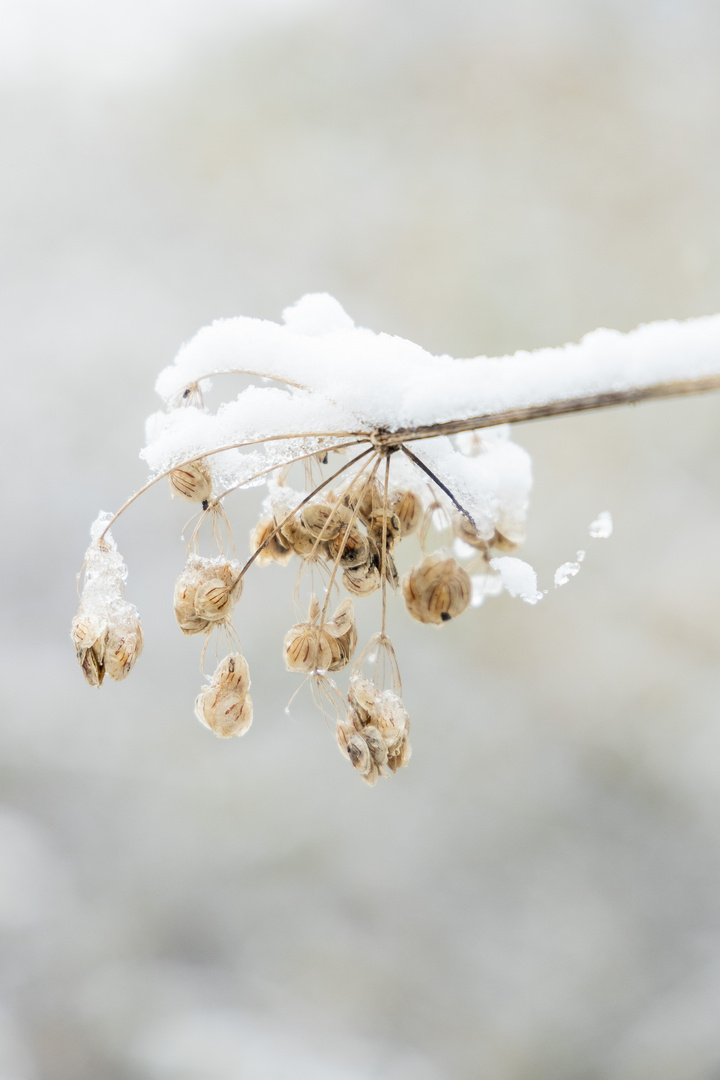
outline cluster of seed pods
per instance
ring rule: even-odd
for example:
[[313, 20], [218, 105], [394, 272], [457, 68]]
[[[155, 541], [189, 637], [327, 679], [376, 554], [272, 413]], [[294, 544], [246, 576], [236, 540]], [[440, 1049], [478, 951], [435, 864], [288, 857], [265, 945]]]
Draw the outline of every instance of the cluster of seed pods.
[[[312, 679], [321, 708], [334, 711], [338, 747], [369, 786], [405, 766], [410, 758], [409, 719], [402, 700], [402, 688], [394, 649], [386, 633], [387, 590], [401, 593], [408, 613], [419, 622], [439, 626], [461, 615], [471, 603], [471, 577], [451, 552], [454, 537], [489, 571], [492, 549], [506, 551], [516, 546], [497, 533], [489, 540], [481, 537], [468, 515], [450, 512], [448, 500], [438, 501], [424, 477], [416, 484], [390, 484], [390, 454], [378, 452], [352, 473], [346, 465], [291, 507], [282, 477], [278, 480], [250, 537], [251, 555], [244, 565], [222, 553], [210, 559], [191, 549], [174, 589], [174, 610], [178, 625], [184, 635], [206, 635], [205, 649], [213, 631], [223, 631], [234, 647], [218, 664], [195, 700], [195, 713], [200, 722], [222, 739], [245, 734], [253, 720], [249, 670], [232, 625], [233, 611], [241, 595], [244, 575], [251, 565], [287, 564], [296, 556], [300, 564], [298, 579], [309, 570], [312, 584], [307, 617], [287, 630], [282, 646], [286, 669]], [[142, 648], [142, 633], [135, 609], [124, 601], [116, 565], [112, 605], [107, 603], [107, 588], [100, 603], [86, 584], [72, 634], [83, 672], [90, 684], [99, 686], [105, 673], [116, 680], [126, 676]], [[206, 516], [226, 520], [219, 495], [213, 491], [213, 474], [207, 459], [199, 458], [172, 469], [168, 475], [172, 495], [201, 506], [201, 515], [193, 539]], [[382, 600], [381, 630], [358, 657], [354, 603], [380, 591]], [[415, 533], [420, 541], [420, 558], [401, 578], [395, 561], [400, 543]], [[95, 565], [105, 545], [112, 558], [119, 559], [107, 526], [87, 551], [86, 566]], [[438, 515], [451, 533], [450, 544], [426, 553], [427, 536]], [[346, 700], [331, 677], [352, 663]], [[317, 599], [315, 577], [319, 576], [324, 586], [324, 601]], [[384, 484], [375, 476], [384, 463]], [[373, 668], [368, 678], [363, 670], [368, 663]], [[332, 488], [330, 481], [339, 475], [341, 481]], [[327, 464], [327, 455], [318, 455], [321, 464]]]

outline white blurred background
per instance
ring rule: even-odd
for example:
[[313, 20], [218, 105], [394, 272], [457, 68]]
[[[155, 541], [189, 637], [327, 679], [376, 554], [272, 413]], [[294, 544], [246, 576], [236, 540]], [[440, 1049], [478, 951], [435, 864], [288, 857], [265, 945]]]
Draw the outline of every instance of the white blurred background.
[[[235, 618], [252, 670], [255, 724], [243, 740], [217, 741], [194, 720], [199, 644], [178, 634], [170, 605], [187, 511], [158, 487], [115, 528], [146, 631], [145, 652], [129, 680], [91, 691], [78, 671], [68, 633], [90, 521], [144, 481], [139, 451], [157, 372], [202, 323], [238, 313], [273, 318], [306, 291], [329, 290], [360, 324], [403, 335], [434, 351], [469, 356], [567, 342], [600, 325], [626, 330], [644, 321], [710, 314], [720, 309], [720, 8], [710, 0], [505, 0], [504, 4], [469, 0], [126, 0], [124, 4], [6, 0], [0, 44], [2, 364], [5, 504], [0, 765], [0, 1080], [715, 1080], [720, 1074], [720, 398], [712, 396], [526, 425], [515, 437], [534, 454], [536, 481], [525, 553], [549, 588], [556, 565], [588, 550], [580, 576], [533, 608], [504, 596], [438, 631], [412, 623], [396, 601], [390, 615], [413, 726], [411, 767], [370, 791], [348, 767], [306, 695], [283, 713], [296, 682], [282, 667], [281, 639], [293, 619], [291, 569], [269, 568], [252, 575]], [[244, 540], [258, 509], [255, 494], [235, 502], [236, 534]], [[602, 509], [616, 521], [612, 540], [589, 540], [587, 526]]]

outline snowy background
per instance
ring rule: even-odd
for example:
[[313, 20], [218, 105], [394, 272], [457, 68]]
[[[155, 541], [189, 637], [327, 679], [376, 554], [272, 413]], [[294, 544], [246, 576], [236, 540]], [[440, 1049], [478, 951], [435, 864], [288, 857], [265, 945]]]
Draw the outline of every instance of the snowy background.
[[[439, 631], [411, 622], [396, 602], [389, 611], [413, 726], [411, 767], [371, 791], [356, 778], [308, 701], [283, 714], [296, 682], [281, 666], [281, 638], [292, 620], [292, 569], [260, 569], [249, 581], [236, 616], [253, 675], [256, 722], [242, 741], [214, 741], [192, 716], [199, 647], [178, 633], [170, 606], [186, 509], [155, 490], [114, 530], [146, 628], [146, 651], [128, 681], [93, 692], [82, 680], [69, 641], [77, 572], [97, 510], [115, 508], [146, 476], [138, 457], [157, 373], [202, 323], [239, 313], [274, 319], [305, 291], [329, 290], [359, 324], [405, 336], [434, 352], [469, 356], [564, 343], [594, 328], [710, 314], [720, 309], [720, 9], [708, 0], [439, 2], [419, 0], [127, 0], [123, 5], [9, 0], [0, 45], [2, 359], [7, 396], [3, 421], [5, 505], [0, 766], [0, 1079], [30, 1080], [714, 1080], [720, 1072], [720, 482], [720, 398], [713, 396], [536, 423], [514, 434], [533, 455], [536, 480], [524, 553], [550, 588], [555, 567], [587, 549], [581, 574], [534, 608], [504, 596]], [[258, 497], [249, 493], [234, 504], [240, 539], [253, 523]], [[590, 540], [587, 527], [602, 509], [613, 512], [613, 539]]]

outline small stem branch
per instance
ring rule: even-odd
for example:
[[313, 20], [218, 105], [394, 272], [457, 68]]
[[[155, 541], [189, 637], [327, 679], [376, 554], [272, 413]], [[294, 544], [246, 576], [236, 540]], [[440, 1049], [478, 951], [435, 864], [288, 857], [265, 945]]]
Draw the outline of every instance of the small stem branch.
[[474, 527], [475, 522], [472, 516], [459, 502], [452, 492], [423, 461], [403, 445], [400, 448], [413, 463], [429, 476], [434, 483], [446, 494], [453, 504]]

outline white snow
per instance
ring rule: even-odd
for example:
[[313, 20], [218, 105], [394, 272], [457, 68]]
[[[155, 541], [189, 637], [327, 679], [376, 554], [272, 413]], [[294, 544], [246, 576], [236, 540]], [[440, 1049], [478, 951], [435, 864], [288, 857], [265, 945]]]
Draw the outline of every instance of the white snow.
[[592, 538], [603, 539], [609, 538], [612, 534], [613, 530], [613, 523], [611, 514], [607, 511], [602, 511], [589, 527], [589, 533]]
[[490, 567], [499, 573], [505, 590], [513, 597], [518, 597], [530, 604], [535, 604], [542, 599], [543, 594], [538, 591], [536, 572], [530, 564], [514, 556], [502, 556], [494, 558], [490, 561]]

